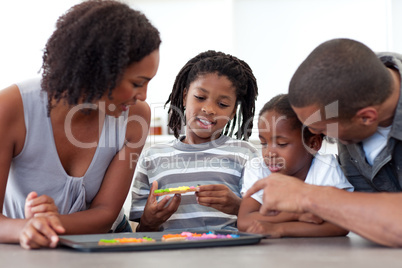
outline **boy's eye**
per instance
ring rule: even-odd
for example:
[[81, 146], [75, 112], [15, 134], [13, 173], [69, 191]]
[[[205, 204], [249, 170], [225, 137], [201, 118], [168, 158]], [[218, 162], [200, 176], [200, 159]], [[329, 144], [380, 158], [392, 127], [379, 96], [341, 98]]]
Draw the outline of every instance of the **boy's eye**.
[[194, 95], [195, 98], [199, 100], [204, 100], [205, 98], [200, 96]]
[[219, 103], [219, 106], [226, 108], [230, 106], [231, 105], [228, 105], [223, 103]]
[[267, 143], [261, 143], [263, 142], [260, 143], [263, 148], [267, 147]]
[[142, 87], [144, 85], [141, 84], [133, 83], [133, 86], [136, 87]]
[[289, 144], [287, 143], [278, 143], [277, 145], [280, 147], [285, 147]]

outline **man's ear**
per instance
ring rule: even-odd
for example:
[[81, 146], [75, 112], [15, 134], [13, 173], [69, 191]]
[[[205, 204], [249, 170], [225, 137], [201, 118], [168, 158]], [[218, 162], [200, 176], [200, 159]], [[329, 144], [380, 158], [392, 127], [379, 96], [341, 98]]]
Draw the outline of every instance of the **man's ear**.
[[357, 112], [353, 118], [351, 119], [354, 121], [363, 125], [368, 126], [372, 125], [372, 124], [376, 123], [376, 122], [378, 118], [378, 114], [377, 109], [371, 106], [368, 106], [357, 111]]

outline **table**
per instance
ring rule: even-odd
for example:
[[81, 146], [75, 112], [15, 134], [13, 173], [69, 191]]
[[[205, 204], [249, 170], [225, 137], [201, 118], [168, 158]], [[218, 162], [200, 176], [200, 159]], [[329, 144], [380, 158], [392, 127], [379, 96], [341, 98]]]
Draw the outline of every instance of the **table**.
[[374, 267], [379, 268], [402, 267], [402, 249], [385, 248], [352, 233], [345, 237], [325, 238], [298, 238], [264, 239], [260, 244], [244, 246], [206, 248], [173, 250], [145, 251], [141, 252], [93, 253], [85, 253], [63, 248], [32, 250], [24, 250], [18, 245], [0, 244], [0, 267], [52, 267], [87, 268], [94, 267], [98, 268], [105, 267], [158, 268], [183, 267], [194, 268], [201, 267], [206, 268], [215, 267], [226, 268], [245, 267], [249, 268], [262, 267], [279, 268], [283, 267], [306, 268], [318, 267], [322, 268], [341, 267], [365, 268]]

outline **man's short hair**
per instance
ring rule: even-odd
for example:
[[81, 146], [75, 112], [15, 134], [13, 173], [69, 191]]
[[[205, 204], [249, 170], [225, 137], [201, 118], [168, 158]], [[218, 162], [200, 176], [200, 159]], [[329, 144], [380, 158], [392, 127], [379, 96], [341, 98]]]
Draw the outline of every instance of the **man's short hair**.
[[392, 92], [392, 81], [390, 73], [372, 50], [363, 44], [357, 41], [348, 39], [334, 39], [323, 43], [313, 50], [297, 69], [290, 82], [289, 89], [289, 99], [292, 106], [300, 108], [313, 105], [320, 107], [324, 107], [329, 104], [339, 101], [339, 118], [351, 118], [362, 108], [383, 103]]

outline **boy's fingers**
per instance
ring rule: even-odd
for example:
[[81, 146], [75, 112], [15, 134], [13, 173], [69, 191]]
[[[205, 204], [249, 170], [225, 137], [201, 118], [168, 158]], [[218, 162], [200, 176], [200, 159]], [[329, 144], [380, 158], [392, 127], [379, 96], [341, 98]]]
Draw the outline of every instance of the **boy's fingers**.
[[181, 195], [179, 194], [175, 194], [170, 204], [169, 203], [169, 207], [172, 211], [172, 208], [175, 212], [179, 206], [181, 202]]
[[154, 181], [151, 186], [150, 193], [148, 200], [148, 201], [152, 202], [156, 202], [156, 196], [154, 195], [154, 191], [158, 189], [158, 182], [156, 181]]
[[156, 180], [152, 183], [151, 188], [151, 193], [153, 194], [154, 191], [158, 189], [158, 182]]
[[214, 191], [219, 191], [223, 190], [228, 189], [226, 185], [220, 184], [210, 184], [208, 185], [201, 185], [196, 187], [197, 191], [197, 192]]
[[163, 210], [165, 206], [169, 201], [171, 198], [171, 196], [165, 196], [164, 198], [157, 203], [157, 210]]

